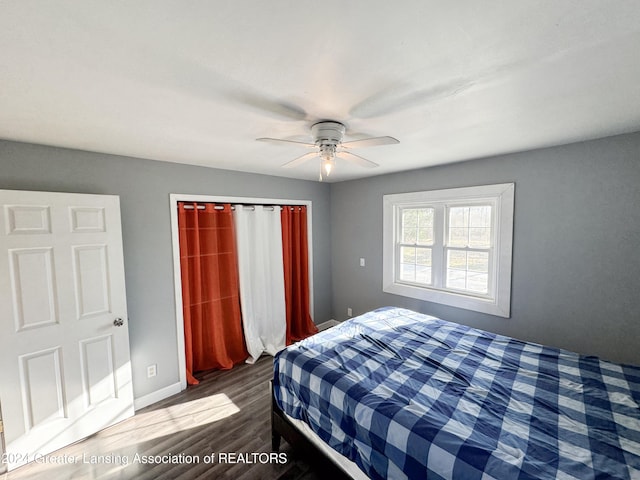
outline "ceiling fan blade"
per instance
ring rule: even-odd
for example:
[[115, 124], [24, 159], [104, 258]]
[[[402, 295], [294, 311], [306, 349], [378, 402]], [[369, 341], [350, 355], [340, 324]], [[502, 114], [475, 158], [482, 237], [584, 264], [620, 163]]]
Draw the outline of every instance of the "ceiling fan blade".
[[396, 138], [389, 136], [383, 136], [379, 137], [367, 138], [364, 139], [351, 141], [342, 143], [342, 147], [348, 148], [363, 147], [368, 147], [384, 145], [396, 144], [401, 143]]
[[395, 113], [418, 106], [422, 106], [451, 97], [458, 95], [474, 86], [478, 83], [478, 79], [474, 78], [458, 77], [442, 83], [432, 85], [422, 89], [411, 89], [405, 85], [393, 86], [385, 89], [364, 100], [352, 108], [349, 113], [352, 117], [361, 118], [372, 118]]
[[316, 147], [316, 145], [314, 144], [309, 143], [290, 140], [273, 138], [265, 137], [261, 137], [263, 138], [258, 138], [255, 140], [260, 141], [270, 142], [281, 143], [289, 143], [306, 146], [307, 147]]
[[286, 163], [281, 166], [283, 168], [290, 168], [295, 167], [307, 161], [308, 160], [318, 156], [318, 152], [309, 152]]
[[356, 164], [367, 168], [371, 168], [378, 167], [378, 164], [353, 153], [345, 151], [341, 151], [336, 154], [337, 157]]
[[240, 91], [227, 91], [225, 96], [252, 108], [269, 114], [273, 114], [280, 117], [301, 121], [307, 119], [307, 112], [302, 108], [292, 103], [282, 100], [275, 99], [263, 94], [255, 93], [247, 89]]

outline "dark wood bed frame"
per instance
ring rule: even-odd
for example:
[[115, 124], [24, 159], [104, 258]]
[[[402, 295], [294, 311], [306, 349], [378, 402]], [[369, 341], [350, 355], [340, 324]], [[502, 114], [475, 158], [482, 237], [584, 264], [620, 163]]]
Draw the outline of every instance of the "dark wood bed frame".
[[327, 455], [316, 446], [298, 430], [296, 426], [287, 418], [276, 402], [273, 387], [273, 381], [270, 382], [271, 396], [271, 426], [272, 452], [279, 452], [281, 439], [283, 439], [297, 452], [301, 454], [307, 462], [320, 469], [324, 475], [330, 475], [335, 480], [348, 479], [352, 478]]

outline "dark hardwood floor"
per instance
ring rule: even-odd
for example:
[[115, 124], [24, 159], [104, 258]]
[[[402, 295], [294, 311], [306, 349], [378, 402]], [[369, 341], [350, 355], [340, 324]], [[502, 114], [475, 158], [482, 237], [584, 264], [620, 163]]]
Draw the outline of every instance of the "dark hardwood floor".
[[[51, 454], [48, 458], [57, 461], [68, 461], [73, 458], [75, 463], [32, 463], [7, 474], [0, 475], [1, 480], [120, 479], [152, 480], [223, 479], [251, 480], [256, 479], [302, 480], [339, 479], [340, 475], [327, 463], [314, 458], [303, 458], [283, 440], [278, 458], [271, 457], [270, 402], [269, 381], [272, 375], [272, 357], [264, 356], [254, 365], [238, 365], [233, 370], [209, 372], [198, 376], [200, 384], [137, 412], [134, 417], [102, 431], [82, 441]], [[164, 457], [153, 463], [141, 463], [150, 457]]]

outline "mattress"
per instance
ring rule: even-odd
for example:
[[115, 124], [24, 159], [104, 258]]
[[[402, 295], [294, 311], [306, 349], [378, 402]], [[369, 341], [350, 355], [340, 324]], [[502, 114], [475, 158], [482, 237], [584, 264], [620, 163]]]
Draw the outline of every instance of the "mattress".
[[529, 479], [552, 478], [640, 478], [640, 368], [610, 362], [478, 330], [402, 309], [387, 308], [365, 314], [296, 344], [278, 353], [274, 360], [274, 392], [276, 403], [289, 416], [304, 422], [327, 445], [356, 464], [369, 478]]

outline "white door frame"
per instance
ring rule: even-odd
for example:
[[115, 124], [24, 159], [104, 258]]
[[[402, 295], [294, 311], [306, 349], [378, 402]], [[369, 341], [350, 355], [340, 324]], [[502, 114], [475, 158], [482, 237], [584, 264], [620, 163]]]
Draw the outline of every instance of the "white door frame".
[[258, 205], [303, 205], [307, 207], [308, 256], [309, 260], [308, 270], [309, 274], [309, 306], [312, 319], [314, 310], [313, 279], [312, 220], [312, 200], [299, 200], [264, 198], [181, 194], [170, 194], [170, 207], [174, 276], [174, 285], [176, 316], [176, 327], [178, 354], [178, 363], [180, 383], [180, 389], [184, 390], [187, 386], [186, 377], [186, 364], [184, 334], [184, 326], [179, 242], [178, 219], [178, 202], [199, 202], [222, 203]]

